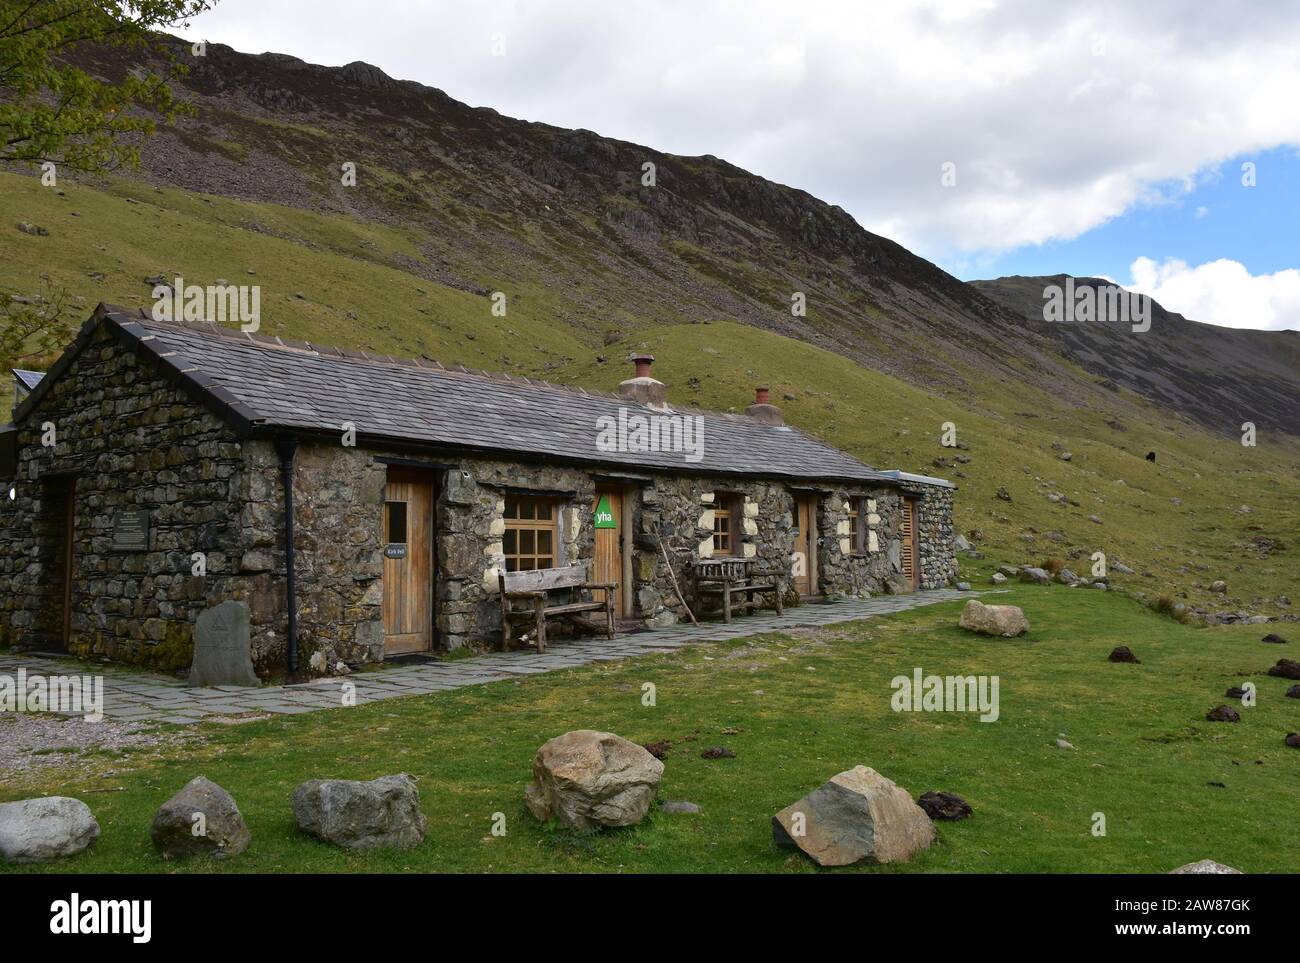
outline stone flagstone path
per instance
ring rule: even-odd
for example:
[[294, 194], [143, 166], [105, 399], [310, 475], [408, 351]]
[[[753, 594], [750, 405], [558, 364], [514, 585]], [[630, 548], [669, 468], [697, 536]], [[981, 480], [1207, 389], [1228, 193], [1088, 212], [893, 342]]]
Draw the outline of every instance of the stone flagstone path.
[[[355, 687], [355, 705], [397, 697], [426, 694], [629, 657], [676, 651], [689, 644], [727, 640], [800, 627], [820, 626], [890, 614], [930, 604], [974, 597], [978, 593], [943, 589], [900, 595], [787, 608], [784, 618], [767, 611], [737, 618], [731, 623], [711, 622], [617, 635], [612, 640], [589, 638], [552, 641], [543, 655], [531, 650], [489, 653], [452, 661], [396, 665], [378, 671], [317, 679], [304, 683], [256, 688], [227, 686], [195, 688], [176, 678], [113, 670], [104, 674], [104, 717], [112, 720], [191, 724], [209, 717], [226, 717], [244, 714], [294, 714], [341, 707], [345, 683]], [[93, 675], [94, 664], [18, 654], [0, 657], [0, 674], [14, 676], [21, 667], [30, 675]]]

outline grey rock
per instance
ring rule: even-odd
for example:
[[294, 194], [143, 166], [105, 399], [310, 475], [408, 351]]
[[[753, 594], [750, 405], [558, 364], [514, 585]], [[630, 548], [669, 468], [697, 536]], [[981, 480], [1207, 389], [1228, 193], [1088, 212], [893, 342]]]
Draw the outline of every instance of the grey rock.
[[1110, 568], [1122, 574], [1133, 574], [1133, 569], [1121, 562], [1116, 561], [1111, 563], [1110, 564]]
[[973, 586], [968, 582], [957, 582], [955, 585], [956, 589], [963, 591], [971, 591]]
[[189, 782], [157, 810], [151, 828], [151, 837], [154, 845], [167, 860], [195, 856], [208, 856], [219, 859], [237, 856], [248, 848], [251, 835], [232, 796], [220, 786], [200, 775]]
[[779, 846], [799, 849], [821, 866], [840, 866], [859, 862], [888, 863], [905, 861], [930, 846], [936, 834], [931, 819], [904, 789], [869, 767], [858, 766], [834, 776], [820, 787], [776, 814], [772, 821], [774, 841]]
[[1225, 581], [1221, 580], [1215, 580], [1209, 587], [1209, 592], [1216, 594], [1226, 594], [1227, 590], [1227, 585]]
[[250, 612], [246, 602], [229, 600], [204, 610], [196, 619], [193, 659], [188, 682], [193, 686], [216, 686], [220, 685], [257, 686], [261, 683], [253, 668], [250, 639]]
[[539, 748], [533, 763], [533, 781], [525, 788], [525, 804], [539, 821], [545, 822], [553, 818], [563, 824], [579, 829], [633, 825], [644, 819], [656, 794], [664, 768], [663, 763], [644, 748], [612, 733], [589, 730], [575, 730], [552, 739]]
[[992, 584], [1003, 585], [1007, 580], [1007, 576], [1001, 572], [995, 572], [991, 577]]
[[1242, 875], [1241, 871], [1209, 859], [1203, 859], [1198, 861], [1186, 864], [1170, 871], [1169, 875], [1199, 874], [1214, 875]]
[[1051, 585], [1053, 580], [1052, 575], [1045, 569], [1034, 567], [1025, 567], [1019, 571], [1020, 582], [1031, 582], [1043, 585]]
[[312, 780], [297, 786], [292, 798], [292, 808], [299, 827], [305, 832], [327, 842], [350, 849], [366, 849], [382, 847], [409, 848], [416, 846], [424, 837], [427, 821], [420, 809], [418, 791], [414, 778], [402, 772], [368, 781], [334, 780]]
[[983, 634], [1010, 637], [1021, 635], [1029, 629], [1029, 624], [1023, 612], [1019, 607], [1010, 605], [986, 605], [976, 599], [971, 599], [966, 603], [959, 620], [959, 627], [971, 631]]
[[84, 850], [99, 837], [100, 829], [89, 807], [81, 801], [67, 797], [54, 796], [35, 798], [0, 804], [0, 856], [9, 862], [18, 863], [38, 862], [75, 854]]

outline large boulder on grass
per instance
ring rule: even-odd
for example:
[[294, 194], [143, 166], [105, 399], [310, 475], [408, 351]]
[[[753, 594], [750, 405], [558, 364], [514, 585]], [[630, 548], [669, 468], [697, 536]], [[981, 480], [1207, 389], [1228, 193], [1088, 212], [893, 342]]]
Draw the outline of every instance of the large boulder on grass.
[[292, 808], [300, 828], [305, 832], [327, 842], [349, 849], [392, 848], [412, 848], [424, 838], [427, 821], [420, 809], [418, 790], [412, 777], [403, 773], [380, 777], [370, 781], [332, 780], [312, 780], [299, 785], [292, 796]]
[[563, 824], [582, 830], [633, 825], [644, 819], [655, 796], [664, 768], [663, 763], [644, 748], [612, 733], [578, 729], [552, 739], [539, 748], [533, 763], [533, 781], [525, 788], [525, 803], [539, 821], [545, 822], [553, 818]]
[[1034, 567], [1025, 567], [1020, 570], [1019, 575], [1020, 581], [1045, 585], [1051, 585], [1053, 581], [1053, 577], [1051, 573], [1042, 568]]
[[1029, 624], [1022, 610], [1018, 607], [1010, 605], [986, 605], [975, 599], [971, 599], [966, 604], [961, 614], [959, 625], [963, 629], [984, 634], [1008, 637], [1020, 635], [1029, 630]]
[[98, 838], [100, 829], [89, 807], [81, 801], [72, 798], [55, 796], [35, 798], [0, 804], [0, 858], [13, 863], [41, 862], [82, 852]]
[[886, 863], [905, 861], [931, 844], [936, 834], [931, 819], [907, 791], [869, 767], [858, 766], [834, 776], [820, 787], [776, 814], [772, 820], [774, 841], [779, 846], [799, 849], [821, 866], [840, 866], [859, 862]]
[[248, 848], [251, 836], [233, 797], [220, 786], [200, 775], [189, 782], [157, 810], [151, 828], [151, 837], [154, 845], [166, 859], [205, 856], [221, 859], [238, 855]]

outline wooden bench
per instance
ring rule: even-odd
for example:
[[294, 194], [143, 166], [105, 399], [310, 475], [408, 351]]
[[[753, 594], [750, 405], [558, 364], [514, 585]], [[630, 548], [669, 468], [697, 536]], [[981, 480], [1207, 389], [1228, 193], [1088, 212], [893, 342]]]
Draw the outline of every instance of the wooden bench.
[[730, 622], [733, 611], [755, 610], [764, 607], [762, 601], [755, 596], [773, 594], [777, 616], [783, 615], [784, 572], [760, 568], [754, 559], [729, 558], [697, 559], [694, 570], [695, 590], [702, 601], [712, 601], [715, 608], [700, 611], [702, 615], [721, 614], [725, 622]]
[[[617, 583], [596, 583], [588, 581], [588, 569], [585, 564], [566, 567], [499, 573], [501, 615], [501, 650], [508, 649], [512, 639], [512, 624], [533, 622], [537, 651], [544, 652], [546, 641], [546, 619], [551, 618], [576, 618], [587, 612], [604, 611], [607, 637], [612, 639], [614, 635], [614, 600]], [[584, 601], [577, 598], [582, 590], [604, 590], [604, 601]], [[569, 601], [553, 601], [551, 593], [565, 592]], [[515, 607], [515, 602], [526, 602], [526, 607]]]

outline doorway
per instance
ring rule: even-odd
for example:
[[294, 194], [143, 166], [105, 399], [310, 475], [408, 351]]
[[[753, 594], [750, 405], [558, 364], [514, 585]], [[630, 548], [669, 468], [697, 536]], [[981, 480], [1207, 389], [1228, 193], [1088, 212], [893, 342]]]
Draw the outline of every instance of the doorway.
[[794, 585], [802, 598], [814, 595], [817, 582], [817, 497], [813, 495], [796, 495], [796, 515]]
[[388, 467], [382, 515], [382, 542], [384, 547], [382, 612], [385, 635], [384, 654], [388, 656], [427, 651], [432, 648], [434, 613], [434, 484], [432, 474], [426, 470]]
[[[625, 489], [614, 487], [597, 487], [593, 511], [595, 539], [592, 582], [617, 582], [614, 603], [615, 616], [620, 619], [629, 617], [628, 604], [631, 594], [626, 590], [631, 578], [631, 560], [629, 552], [627, 508], [629, 504]], [[593, 599], [603, 601], [607, 590], [594, 590]]]

